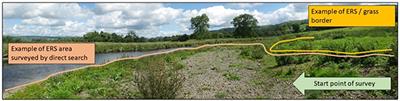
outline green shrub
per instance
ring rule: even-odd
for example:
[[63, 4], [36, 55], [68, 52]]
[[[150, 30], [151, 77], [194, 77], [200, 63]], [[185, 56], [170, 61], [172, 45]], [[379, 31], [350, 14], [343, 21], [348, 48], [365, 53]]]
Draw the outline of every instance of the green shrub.
[[[316, 49], [320, 48], [320, 49], [337, 51], [348, 52], [354, 52], [367, 51], [379, 49], [386, 49], [390, 43], [390, 41], [394, 39], [393, 38], [379, 37], [374, 38], [370, 37], [357, 38], [350, 37], [334, 40], [331, 39], [319, 40], [315, 42], [311, 42], [316, 45], [314, 46]], [[355, 58], [340, 58], [336, 57], [320, 56], [315, 57], [317, 61], [316, 65], [323, 65], [326, 63], [330, 62], [339, 63], [346, 62], [350, 62], [353, 64], [360, 64], [366, 67], [369, 67], [379, 65], [383, 65], [387, 62], [387, 57], [375, 57]], [[339, 54], [342, 55], [344, 54]], [[361, 55], [363, 54], [358, 54]]]
[[339, 69], [348, 69], [352, 67], [352, 63], [348, 62], [343, 62], [339, 64]]
[[328, 65], [317, 67], [312, 67], [309, 71], [311, 77], [354, 77], [359, 76], [359, 74], [357, 70], [353, 68], [345, 68], [341, 69], [340, 67], [344, 65], [347, 66], [349, 65], [347, 63], [339, 64], [331, 62], [327, 63], [326, 64]]
[[249, 57], [251, 54], [250, 50], [245, 48], [243, 48], [240, 54], [241, 57]]
[[252, 55], [251, 53], [251, 58], [254, 59], [262, 59], [266, 53], [264, 51], [256, 50], [258, 51], [253, 51]]
[[163, 61], [159, 60], [154, 60], [150, 63], [146, 62], [138, 65], [139, 67], [135, 73], [135, 79], [137, 88], [138, 87], [139, 91], [143, 96], [144, 98], [159, 99], [170, 99], [175, 98], [176, 95], [178, 90], [182, 87], [183, 78], [177, 71], [172, 69], [168, 64]]
[[266, 54], [263, 49], [258, 47], [253, 47], [255, 48], [242, 48], [242, 52], [241, 50], [240, 55], [242, 58], [245, 58], [253, 60], [258, 60], [263, 58]]
[[299, 64], [304, 63], [310, 61], [311, 57], [309, 56], [276, 56], [275, 59], [277, 63], [278, 66], [282, 66], [290, 64]]
[[389, 58], [385, 57], [367, 57], [363, 58], [358, 58], [352, 59], [351, 63], [352, 62], [354, 64], [359, 64], [365, 67], [371, 67], [381, 65], [386, 65], [387, 59]]

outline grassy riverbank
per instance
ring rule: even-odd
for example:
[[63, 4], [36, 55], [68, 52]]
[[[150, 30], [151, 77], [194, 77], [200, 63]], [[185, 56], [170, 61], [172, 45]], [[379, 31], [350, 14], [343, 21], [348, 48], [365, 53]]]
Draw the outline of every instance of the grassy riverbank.
[[[206, 44], [227, 43], [235, 43], [258, 42], [262, 42], [266, 43], [275, 42], [279, 40], [284, 39], [294, 38], [300, 36], [312, 36], [316, 37], [316, 40], [321, 39], [325, 39], [329, 38], [333, 39], [347, 37], [361, 37], [365, 36], [376, 37], [381, 37], [385, 36], [390, 37], [394, 37], [393, 30], [395, 29], [391, 28], [343, 28], [339, 29], [335, 29], [322, 31], [315, 31], [299, 33], [287, 34], [282, 35], [278, 38], [272, 37], [248, 38], [238, 38], [240, 39], [232, 38], [216, 39], [194, 40], [190, 40], [182, 42], [174, 42], [170, 41], [162, 42], [136, 42], [126, 43], [104, 42], [96, 42], [96, 50], [95, 48], [96, 53], [118, 52], [127, 51], [147, 51], [151, 50], [164, 49], [182, 47], [191, 47], [198, 46]], [[3, 43], [3, 55], [7, 54], [7, 43]]]
[[196, 40], [190, 40], [183, 42], [169, 42], [171, 41], [165, 42], [154, 42], [134, 43], [123, 43], [103, 42], [96, 42], [96, 53], [118, 52], [127, 51], [145, 51], [161, 49], [165, 49], [183, 47], [193, 47], [200, 46], [205, 44], [209, 44], [228, 43], [237, 43], [256, 42], [261, 40], [264, 38], [245, 38], [239, 39], [231, 38], [227, 38], [225, 39], [216, 39]]

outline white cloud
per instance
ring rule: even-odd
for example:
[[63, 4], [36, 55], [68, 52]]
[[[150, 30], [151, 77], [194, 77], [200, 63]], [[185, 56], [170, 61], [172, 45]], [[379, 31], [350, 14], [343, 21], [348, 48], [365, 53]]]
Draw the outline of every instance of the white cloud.
[[4, 18], [31, 18], [41, 16], [39, 17], [52, 18], [75, 18], [73, 19], [88, 17], [91, 12], [90, 11], [86, 9], [82, 9], [77, 3], [5, 3], [4, 5], [4, 9], [5, 13], [3, 14]]
[[81, 36], [87, 32], [92, 31], [94, 31], [94, 27], [89, 26], [85, 23], [81, 22], [76, 22], [68, 21], [62, 26], [40, 26], [36, 25], [18, 24], [13, 26], [11, 30], [10, 28], [8, 33], [5, 34], [10, 34], [18, 36], [31, 36], [29, 35], [39, 36], [43, 35], [44, 36]]
[[[8, 26], [10, 30], [5, 34], [20, 35], [32, 35], [55, 36], [80, 36], [84, 34], [89, 31], [100, 30], [108, 29], [108, 31], [122, 33], [126, 33], [128, 29], [120, 29], [130, 27], [134, 28], [143, 27], [143, 23], [141, 25], [140, 19], [147, 18], [149, 17], [137, 16], [136, 15], [136, 19], [127, 19], [128, 17], [132, 18], [134, 13], [130, 13], [132, 9], [123, 9], [126, 15], [122, 14], [121, 8], [114, 9], [113, 7], [127, 7], [125, 6], [117, 5], [109, 6], [103, 5], [97, 8], [105, 7], [104, 14], [96, 14], [88, 9], [82, 9], [78, 4], [72, 3], [62, 4], [44, 3], [10, 4], [6, 3], [4, 8], [8, 10], [5, 13], [5, 19], [22, 19], [21, 23], [12, 26]], [[144, 12], [152, 11], [150, 9]], [[135, 6], [139, 6], [141, 5], [133, 5]], [[141, 6], [143, 7], [149, 7], [147, 6]], [[160, 20], [166, 20], [165, 18]], [[139, 9], [144, 9], [142, 8], [136, 8]], [[135, 14], [138, 15], [143, 15], [141, 14]], [[160, 22], [154, 21], [158, 23]], [[167, 21], [163, 21], [164, 23]]]
[[22, 20], [22, 24], [32, 25], [47, 26], [60, 26], [64, 25], [64, 22], [61, 21], [56, 19], [52, 19], [40, 17], [36, 17], [34, 18], [26, 19]]
[[397, 5], [397, 3], [360, 3], [360, 5]]
[[[242, 7], [237, 9], [227, 8], [223, 6], [214, 6], [206, 8], [189, 10], [166, 7], [160, 3], [97, 3], [94, 10], [83, 8], [75, 3], [20, 3], [16, 4], [10, 3], [4, 3], [4, 19], [22, 19], [21, 23], [11, 26], [5, 26], [7, 33], [15, 35], [29, 35], [60, 36], [80, 36], [89, 31], [103, 31], [119, 33], [125, 33], [131, 30], [136, 31], [139, 36], [149, 37], [164, 36], [183, 34], [189, 34], [193, 30], [189, 30], [190, 24], [190, 18], [206, 13], [210, 20], [211, 29], [216, 29], [226, 27], [232, 27], [231, 21], [235, 17], [241, 14], [247, 13], [252, 15], [259, 21], [259, 25], [274, 24], [292, 20], [296, 20], [305, 19], [307, 16], [307, 4], [289, 4], [286, 6], [271, 12], [266, 12], [255, 10], [250, 10], [246, 9], [249, 5], [256, 6], [260, 3], [239, 3]], [[167, 25], [173, 25], [172, 30], [160, 30], [165, 28], [160, 28]]]
[[234, 3], [230, 5], [234, 6], [232, 7], [245, 8], [250, 8], [258, 6], [261, 6], [263, 4], [261, 3]]
[[[181, 10], [179, 9], [175, 9], [167, 7], [164, 7], [160, 4], [151, 4], [153, 3], [147, 4], [139, 4], [135, 3], [129, 4], [111, 3], [113, 4], [97, 4], [97, 6], [95, 6], [99, 9], [94, 11], [98, 14], [95, 17], [96, 22], [100, 22], [109, 24], [112, 23], [116, 23], [109, 26], [105, 25], [104, 27], [123, 27], [142, 28], [146, 28], [153, 25], [156, 26], [168, 23], [172, 20], [176, 18], [181, 12]], [[113, 20], [108, 20], [110, 18]]]
[[65, 34], [60, 32], [62, 31], [60, 30], [56, 27], [49, 27], [51, 28], [42, 26], [26, 25], [14, 25], [14, 26], [11, 33], [13, 33], [13, 35], [34, 35], [36, 36], [41, 35], [56, 36], [60, 35], [62, 36], [66, 36], [61, 34]]
[[64, 33], [72, 33], [70, 34], [75, 35], [77, 36], [85, 34], [86, 32], [93, 31], [95, 30], [94, 26], [92, 26], [93, 24], [81, 22], [71, 21], [66, 21], [65, 26], [62, 26], [61, 28], [63, 32], [64, 30]]
[[168, 7], [165, 7], [159, 3], [155, 4], [151, 3], [141, 4], [142, 3], [123, 4], [119, 3], [105, 4], [100, 3], [95, 7], [99, 8], [94, 12], [98, 15], [95, 15], [91, 22], [95, 22], [96, 28], [101, 29], [107, 30], [124, 31], [133, 30], [137, 32], [143, 36], [151, 36], [151, 34], [159, 34], [157, 26], [166, 25], [164, 24], [174, 23], [174, 21], [181, 13], [183, 9], [176, 9]]
[[371, 3], [310, 3], [307, 5], [395, 5], [398, 3], [375, 3], [369, 2]]
[[210, 7], [198, 10], [187, 10], [182, 13], [182, 17], [178, 19], [177, 20], [182, 28], [182, 29], [187, 30], [190, 26], [190, 19], [193, 17], [198, 16], [202, 14], [206, 14], [210, 20], [209, 21], [210, 27], [219, 28], [232, 26], [230, 23], [235, 16], [246, 13], [250, 13], [250, 11], [249, 10], [239, 9], [234, 9], [226, 8], [223, 6], [214, 6]]
[[308, 15], [307, 14], [307, 5], [303, 4], [288, 4], [288, 5], [275, 11], [274, 11], [270, 14], [266, 15], [263, 19], [267, 19], [269, 23], [267, 24], [275, 24], [292, 20], [297, 20], [306, 19]]
[[9, 32], [5, 32], [8, 34], [17, 35], [24, 35], [47, 36], [81, 36], [89, 30], [93, 30], [93, 28], [90, 28], [89, 25], [90, 24], [85, 21], [90, 18], [94, 13], [88, 9], [84, 9], [80, 7], [78, 3], [4, 3], [4, 19], [22, 19], [21, 23], [10, 26], [3, 25], [10, 28]]
[[287, 21], [293, 20], [297, 20], [306, 19], [307, 17], [307, 5], [305, 4], [288, 4], [288, 5], [284, 7], [274, 11], [270, 13], [265, 12], [261, 12], [257, 10], [236, 9], [226, 8], [223, 6], [215, 6], [198, 10], [188, 10], [184, 11], [182, 15], [183, 17], [180, 19], [178, 19], [179, 24], [185, 32], [191, 32], [189, 31], [188, 31], [190, 26], [190, 18], [203, 14], [207, 14], [210, 20], [209, 22], [210, 26], [216, 28], [230, 27], [234, 26], [231, 23], [232, 19], [237, 16], [241, 14], [250, 14], [254, 16], [258, 21], [260, 25], [275, 24]]

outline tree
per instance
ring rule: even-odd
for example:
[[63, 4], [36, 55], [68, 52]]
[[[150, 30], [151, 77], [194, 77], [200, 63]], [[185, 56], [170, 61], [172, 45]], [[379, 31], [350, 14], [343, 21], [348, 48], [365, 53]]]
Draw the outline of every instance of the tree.
[[300, 25], [298, 24], [292, 24], [293, 32], [296, 33], [300, 32]]
[[109, 41], [115, 42], [119, 42], [123, 41], [123, 37], [119, 35], [115, 34], [117, 33], [112, 33], [111, 36], [111, 40]]
[[134, 31], [129, 31], [125, 37], [124, 38], [125, 42], [132, 42], [137, 41], [135, 40], [139, 38]]
[[18, 42], [22, 42], [22, 40], [20, 38], [8, 36], [3, 36], [3, 43], [7, 43]]
[[100, 35], [100, 42], [110, 42], [111, 40], [111, 34], [110, 33], [101, 31], [99, 35]]
[[185, 34], [178, 36], [178, 37], [177, 41], [181, 41], [180, 42], [189, 40], [189, 36]]
[[93, 32], [89, 32], [87, 33], [83, 36], [85, 40], [88, 40], [90, 42], [94, 42], [102, 40], [101, 39], [101, 37], [100, 37], [98, 32], [94, 31]]
[[258, 21], [253, 16], [249, 14], [242, 14], [234, 18], [232, 22], [231, 22], [234, 26], [235, 30], [234, 28], [234, 35], [237, 37], [248, 37], [255, 36], [255, 29], [257, 26]]
[[205, 14], [200, 15], [202, 16], [198, 16], [191, 18], [191, 29], [194, 29], [193, 37], [194, 35], [195, 39], [196, 37], [197, 39], [200, 34], [204, 34], [208, 32], [209, 25], [208, 23], [209, 19], [207, 15]]

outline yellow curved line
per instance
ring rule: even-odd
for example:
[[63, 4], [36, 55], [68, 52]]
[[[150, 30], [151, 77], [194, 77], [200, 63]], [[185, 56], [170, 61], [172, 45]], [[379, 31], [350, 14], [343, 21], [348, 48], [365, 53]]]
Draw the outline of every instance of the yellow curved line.
[[286, 40], [282, 40], [277, 42], [272, 45], [269, 49], [270, 52], [289, 52], [306, 53], [310, 53], [308, 52], [315, 53], [333, 53], [337, 54], [354, 55], [365, 54], [369, 53], [384, 52], [392, 51], [392, 49], [381, 49], [365, 51], [357, 52], [344, 52], [340, 51], [324, 50], [273, 50], [273, 48], [282, 43], [286, 43], [294, 41], [301, 40], [314, 39], [314, 37], [300, 37], [298, 38], [290, 39]]
[[272, 49], [277, 45], [283, 43], [285, 43], [298, 40], [314, 39], [314, 37], [301, 37], [297, 38], [284, 40], [279, 41], [273, 44], [269, 49], [269, 51], [273, 52], [271, 51], [274, 51]]
[[17, 91], [22, 88], [27, 86], [30, 85], [42, 82], [54, 76], [56, 76], [65, 73], [83, 69], [88, 68], [102, 67], [111, 63], [124, 60], [139, 59], [150, 56], [165, 54], [171, 53], [176, 51], [187, 50], [195, 50], [208, 47], [223, 46], [256, 46], [258, 45], [263, 47], [264, 53], [265, 51], [268, 55], [275, 56], [289, 56], [308, 55], [315, 55], [328, 56], [346, 58], [360, 58], [372, 56], [381, 56], [394, 57], [394, 55], [388, 54], [369, 54], [356, 56], [348, 55], [341, 55], [322, 53], [291, 53], [275, 54], [268, 51], [266, 47], [263, 43], [225, 43], [221, 44], [207, 44], [200, 46], [192, 48], [178, 48], [167, 51], [154, 53], [148, 54], [143, 55], [139, 56], [132, 57], [122, 58], [110, 61], [106, 63], [102, 64], [89, 65], [81, 67], [63, 71], [57, 72], [49, 75], [42, 79], [34, 81], [24, 84], [16, 86], [11, 88], [5, 89], [5, 91], [3, 94], [3, 96], [7, 96], [8, 94], [12, 92]]

